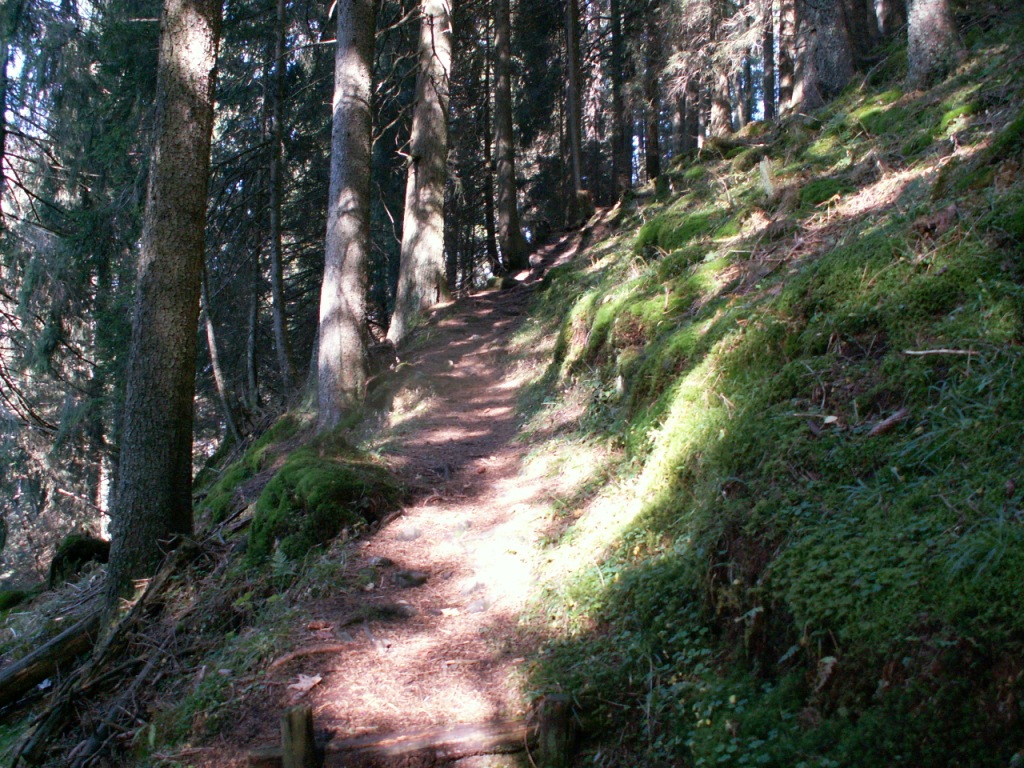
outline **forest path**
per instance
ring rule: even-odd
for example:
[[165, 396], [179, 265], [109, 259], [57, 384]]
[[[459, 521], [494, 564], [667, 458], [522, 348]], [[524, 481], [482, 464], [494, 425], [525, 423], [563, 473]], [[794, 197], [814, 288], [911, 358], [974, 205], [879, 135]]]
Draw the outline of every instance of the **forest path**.
[[[298, 701], [311, 704], [317, 725], [327, 727], [335, 739], [429, 727], [517, 719], [526, 713], [523, 689], [524, 662], [534, 650], [520, 630], [520, 619], [533, 585], [532, 564], [538, 554], [538, 543], [551, 524], [550, 480], [529, 471], [523, 460], [530, 447], [515, 441], [519, 428], [515, 402], [521, 389], [538, 375], [535, 368], [509, 364], [513, 333], [527, 318], [528, 302], [547, 269], [574, 256], [585, 241], [582, 233], [565, 233], [533, 255], [530, 273], [512, 290], [479, 292], [437, 310], [401, 355], [404, 386], [395, 395], [389, 422], [369, 446], [381, 453], [414, 494], [409, 505], [356, 545], [345, 571], [364, 586], [364, 591], [308, 603], [304, 635], [295, 638], [296, 659], [280, 664], [273, 675], [280, 695], [270, 697], [253, 741], [275, 740], [276, 719], [270, 714]], [[301, 675], [322, 680], [301, 697], [286, 687]], [[335, 645], [335, 651], [306, 653], [323, 645]]]

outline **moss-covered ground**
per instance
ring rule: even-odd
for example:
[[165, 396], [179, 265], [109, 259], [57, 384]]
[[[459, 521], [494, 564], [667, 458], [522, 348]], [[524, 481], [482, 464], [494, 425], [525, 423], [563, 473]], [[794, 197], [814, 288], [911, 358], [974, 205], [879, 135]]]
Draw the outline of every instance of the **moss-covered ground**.
[[746, 131], [752, 149], [702, 153], [672, 165], [672, 196], [629, 206], [618, 232], [580, 260], [551, 274], [524, 348], [551, 332], [558, 338], [547, 375], [522, 401], [535, 426], [557, 420], [557, 411], [584, 401], [577, 440], [605, 443], [620, 457], [580, 496], [564, 500], [565, 524], [552, 540], [546, 593], [536, 608], [550, 651], [534, 670], [537, 689], [571, 692], [592, 734], [586, 765], [1005, 766], [1020, 758], [1024, 694], [1024, 524], [1021, 450], [1024, 431], [1024, 128], [1024, 91], [1013, 72], [1020, 48], [1002, 41], [979, 49], [960, 71], [930, 92], [903, 92], [899, 57], [820, 113]]

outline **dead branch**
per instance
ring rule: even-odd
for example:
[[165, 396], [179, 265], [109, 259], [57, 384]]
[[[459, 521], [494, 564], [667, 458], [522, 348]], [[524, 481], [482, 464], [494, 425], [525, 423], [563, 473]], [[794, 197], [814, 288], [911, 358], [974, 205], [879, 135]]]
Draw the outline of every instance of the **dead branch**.
[[58, 668], [73, 661], [92, 647], [100, 624], [100, 613], [97, 609], [31, 653], [0, 671], [0, 707], [13, 703], [42, 681], [54, 675]]

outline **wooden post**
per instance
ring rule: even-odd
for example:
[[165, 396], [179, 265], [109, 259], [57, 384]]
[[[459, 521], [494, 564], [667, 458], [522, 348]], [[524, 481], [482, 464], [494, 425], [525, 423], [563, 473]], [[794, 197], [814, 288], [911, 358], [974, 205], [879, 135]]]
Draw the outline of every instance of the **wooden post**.
[[283, 717], [281, 723], [282, 753], [282, 762], [283, 768], [320, 768], [321, 763], [315, 747], [312, 710], [309, 706], [298, 706], [288, 710]]
[[575, 744], [575, 730], [570, 696], [557, 694], [545, 697], [540, 709], [538, 736], [539, 768], [570, 768]]

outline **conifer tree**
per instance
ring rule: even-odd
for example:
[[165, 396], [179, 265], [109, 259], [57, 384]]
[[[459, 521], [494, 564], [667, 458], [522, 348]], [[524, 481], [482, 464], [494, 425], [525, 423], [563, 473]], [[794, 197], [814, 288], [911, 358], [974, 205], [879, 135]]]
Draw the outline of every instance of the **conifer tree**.
[[221, 19], [220, 0], [165, 0], [161, 21], [157, 98], [157, 137], [150, 173], [132, 328], [118, 490], [112, 514], [112, 545], [107, 594], [111, 604], [131, 586], [132, 580], [152, 573], [170, 539], [192, 533], [192, 457], [193, 401], [210, 148], [213, 120], [215, 70]]

